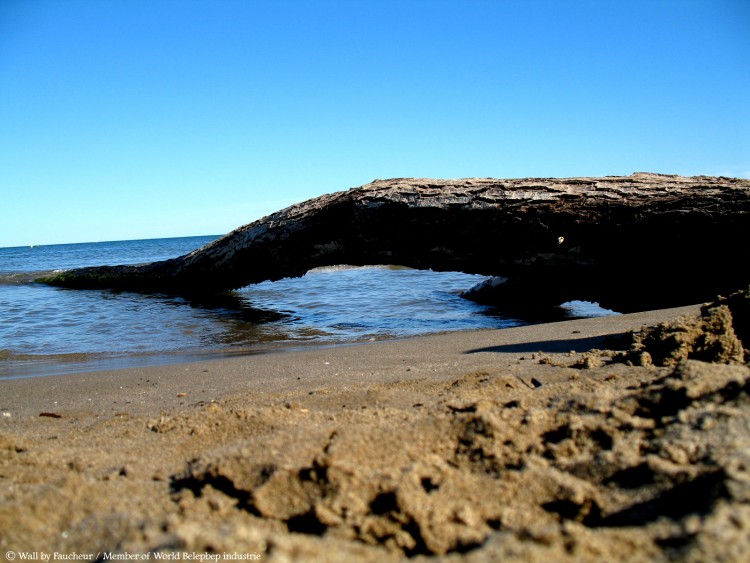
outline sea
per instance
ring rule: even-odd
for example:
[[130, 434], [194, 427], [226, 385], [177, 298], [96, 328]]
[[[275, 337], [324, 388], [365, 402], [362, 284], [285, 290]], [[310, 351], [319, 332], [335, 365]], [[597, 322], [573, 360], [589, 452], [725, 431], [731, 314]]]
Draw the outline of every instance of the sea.
[[[215, 240], [217, 236], [190, 237], [0, 248], [0, 379], [58, 375], [79, 372], [165, 364], [307, 346], [347, 344], [463, 330], [513, 327], [524, 322], [504, 316], [494, 309], [462, 299], [460, 293], [485, 279], [481, 276], [457, 272], [438, 272], [386, 265], [360, 267], [337, 265], [311, 270], [302, 277], [255, 284], [234, 291], [198, 298], [104, 290], [76, 290], [52, 287], [36, 283], [35, 279], [52, 273], [85, 266], [146, 263], [181, 256]], [[588, 303], [566, 303], [571, 318], [613, 314]]]

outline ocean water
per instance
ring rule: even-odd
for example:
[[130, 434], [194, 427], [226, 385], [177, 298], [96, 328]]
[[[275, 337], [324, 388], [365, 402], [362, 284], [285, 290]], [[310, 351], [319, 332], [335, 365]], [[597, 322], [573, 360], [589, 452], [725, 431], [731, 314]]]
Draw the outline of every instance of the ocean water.
[[[366, 267], [333, 266], [310, 271], [303, 277], [256, 284], [235, 291], [198, 299], [98, 290], [72, 290], [36, 284], [33, 279], [55, 271], [91, 265], [144, 263], [179, 256], [207, 244], [217, 236], [0, 248], [0, 378], [53, 375], [90, 370], [148, 365], [234, 354], [250, 354], [281, 346], [348, 343], [460, 330], [516, 326], [522, 322], [505, 317], [492, 309], [462, 299], [459, 293], [481, 281], [484, 277], [457, 272], [441, 273], [381, 265]], [[606, 314], [596, 308], [579, 309], [575, 316]]]

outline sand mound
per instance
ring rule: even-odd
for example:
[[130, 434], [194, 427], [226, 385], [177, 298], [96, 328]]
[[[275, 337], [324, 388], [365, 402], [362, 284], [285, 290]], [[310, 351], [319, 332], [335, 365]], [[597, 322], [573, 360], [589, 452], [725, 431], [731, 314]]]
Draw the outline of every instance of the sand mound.
[[746, 354], [743, 348], [743, 340], [746, 347], [750, 341], [750, 287], [746, 291], [732, 293], [728, 298], [720, 297], [716, 302], [704, 305], [699, 316], [683, 316], [673, 322], [660, 324], [629, 335], [630, 345], [628, 352], [617, 356], [616, 360], [638, 365], [672, 366], [684, 360], [693, 359], [709, 362], [726, 363], [743, 363]]

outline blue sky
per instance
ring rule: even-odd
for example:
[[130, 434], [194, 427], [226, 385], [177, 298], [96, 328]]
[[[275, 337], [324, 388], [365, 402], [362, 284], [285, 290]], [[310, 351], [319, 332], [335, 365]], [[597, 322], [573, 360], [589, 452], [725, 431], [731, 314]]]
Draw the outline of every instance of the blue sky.
[[746, 0], [495, 0], [203, 1], [197, 0], [0, 0], [0, 246], [112, 240], [223, 233], [298, 201], [388, 177], [554, 177], [628, 174], [637, 171], [750, 177], [750, 3]]

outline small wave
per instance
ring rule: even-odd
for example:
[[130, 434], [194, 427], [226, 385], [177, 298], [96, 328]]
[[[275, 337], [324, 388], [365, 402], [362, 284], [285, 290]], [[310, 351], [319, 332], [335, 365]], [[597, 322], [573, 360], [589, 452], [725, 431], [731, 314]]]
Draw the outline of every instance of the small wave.
[[368, 265], [360, 266], [344, 264], [340, 264], [338, 265], [317, 267], [308, 271], [307, 274], [314, 273], [336, 272], [356, 270], [408, 270], [412, 268], [404, 266], [378, 264], [380, 265]]
[[575, 318], [587, 318], [620, 315], [616, 312], [602, 307], [596, 302], [582, 301], [577, 300], [564, 303], [559, 306], [566, 311], [569, 316]]
[[29, 362], [47, 361], [72, 362], [78, 362], [90, 360], [99, 357], [108, 357], [115, 356], [114, 354], [78, 353], [42, 354], [16, 353], [8, 349], [0, 349], [0, 361]]

